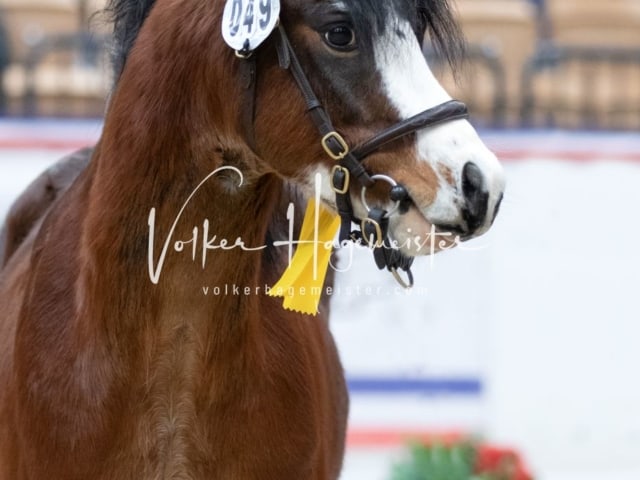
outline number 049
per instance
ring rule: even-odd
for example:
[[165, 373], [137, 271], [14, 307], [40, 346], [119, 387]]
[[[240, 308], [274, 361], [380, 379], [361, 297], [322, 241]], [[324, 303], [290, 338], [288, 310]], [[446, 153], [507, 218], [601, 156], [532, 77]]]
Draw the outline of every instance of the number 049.
[[[233, 0], [232, 11], [230, 16], [229, 31], [231, 36], [235, 36], [239, 33], [241, 24], [245, 26], [246, 30], [249, 35], [253, 34], [254, 10], [254, 4], [256, 0], [249, 0], [246, 4], [246, 9], [243, 0]], [[258, 0], [259, 19], [259, 27], [262, 31], [268, 28], [272, 17], [272, 0]]]

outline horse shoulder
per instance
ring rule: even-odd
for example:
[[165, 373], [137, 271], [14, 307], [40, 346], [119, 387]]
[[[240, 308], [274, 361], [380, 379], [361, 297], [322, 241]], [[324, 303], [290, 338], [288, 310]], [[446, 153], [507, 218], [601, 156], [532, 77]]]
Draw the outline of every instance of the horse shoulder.
[[20, 450], [18, 444], [18, 432], [16, 423], [17, 405], [16, 379], [14, 369], [14, 349], [18, 315], [21, 308], [28, 279], [28, 272], [30, 264], [30, 255], [35, 235], [31, 234], [22, 244], [0, 275], [0, 295], [3, 307], [0, 317], [0, 480], [13, 480], [18, 478], [18, 466], [20, 462]]
[[50, 209], [52, 205], [68, 188], [86, 166], [94, 149], [90, 147], [75, 152], [63, 158], [39, 175], [21, 194], [12, 204], [0, 233], [0, 270], [5, 265], [33, 229]]
[[[83, 307], [81, 300], [81, 235], [86, 203], [83, 199], [89, 184], [86, 175], [84, 181], [76, 182], [69, 188], [61, 187], [62, 194], [33, 225], [27, 239], [13, 254], [2, 273], [1, 302], [9, 307], [1, 326], [11, 334], [2, 336], [12, 360], [3, 357], [1, 380], [9, 393], [1, 400], [5, 414], [2, 420], [3, 429], [10, 424], [16, 438], [9, 440], [11, 448], [20, 448], [21, 459], [12, 461], [29, 478], [80, 478], [70, 470], [64, 470], [64, 464], [72, 465], [76, 472], [94, 472], [101, 452], [109, 443], [105, 406], [110, 382], [106, 347], [86, 333], [78, 320]], [[11, 468], [12, 463], [4, 463], [0, 468]], [[68, 452], [75, 452], [70, 459]], [[63, 172], [60, 178], [67, 178]]]

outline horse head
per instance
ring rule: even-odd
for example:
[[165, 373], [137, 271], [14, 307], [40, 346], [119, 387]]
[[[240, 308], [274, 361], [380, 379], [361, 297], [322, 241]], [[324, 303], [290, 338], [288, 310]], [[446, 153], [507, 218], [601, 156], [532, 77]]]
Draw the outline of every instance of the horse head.
[[[285, 0], [281, 4], [279, 34], [277, 28], [264, 44], [249, 53], [257, 58], [257, 84], [255, 92], [240, 91], [234, 99], [238, 134], [250, 145], [263, 167], [299, 184], [310, 186], [319, 172], [323, 179], [321, 198], [331, 209], [340, 210], [341, 204], [336, 202], [335, 171], [346, 148], [358, 153], [358, 146], [377, 144], [358, 159], [369, 177], [364, 182], [351, 172], [349, 196], [354, 218], [366, 218], [372, 206], [380, 206], [388, 219], [388, 233], [408, 257], [431, 253], [423, 241], [435, 232], [449, 232], [467, 240], [483, 233], [492, 225], [505, 189], [503, 171], [496, 158], [480, 140], [475, 130], [459, 111], [428, 126], [428, 120], [385, 142], [375, 142], [376, 137], [427, 111], [452, 100], [432, 74], [422, 53], [422, 40], [428, 32], [437, 45], [453, 60], [461, 40], [447, 1], [425, 0], [314, 1]], [[324, 133], [320, 124], [328, 121], [338, 135], [335, 156], [321, 139]], [[389, 183], [404, 186], [404, 197], [397, 200], [396, 209], [389, 198]], [[248, 59], [228, 56], [227, 61], [239, 67], [235, 82], [242, 83], [242, 66]], [[255, 95], [251, 125], [247, 127], [246, 103]], [[258, 1], [265, 21], [271, 0]], [[318, 120], [313, 103], [316, 99], [326, 115]], [[281, 42], [291, 45], [290, 56]], [[296, 76], [295, 62], [303, 72]], [[287, 61], [295, 64], [287, 70]]]

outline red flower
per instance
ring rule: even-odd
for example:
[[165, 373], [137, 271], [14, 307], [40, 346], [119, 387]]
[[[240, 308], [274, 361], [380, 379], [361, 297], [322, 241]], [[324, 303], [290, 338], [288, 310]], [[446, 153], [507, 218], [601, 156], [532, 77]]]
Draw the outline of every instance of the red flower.
[[511, 449], [498, 447], [489, 445], [479, 445], [476, 451], [476, 455], [475, 473], [494, 474], [498, 480], [533, 480], [532, 476], [528, 473], [524, 466], [521, 458], [518, 453]]

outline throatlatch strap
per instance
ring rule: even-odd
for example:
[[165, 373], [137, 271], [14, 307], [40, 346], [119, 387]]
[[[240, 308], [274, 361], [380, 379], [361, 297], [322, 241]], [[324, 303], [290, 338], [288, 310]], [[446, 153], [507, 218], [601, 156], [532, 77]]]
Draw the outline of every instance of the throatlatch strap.
[[241, 115], [242, 121], [242, 126], [248, 146], [249, 145], [255, 152], [256, 146], [254, 125], [255, 109], [256, 88], [257, 80], [257, 62], [255, 54], [249, 53], [247, 57], [242, 57], [241, 65], [242, 79], [245, 92]]

